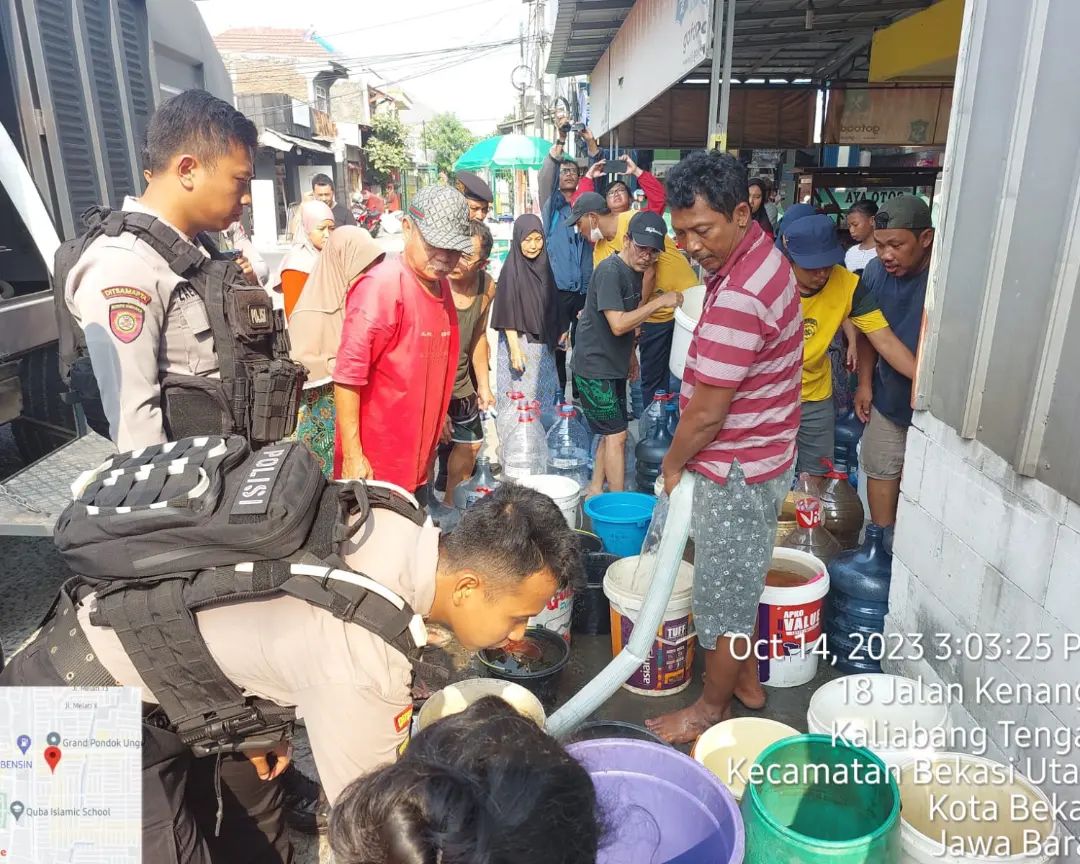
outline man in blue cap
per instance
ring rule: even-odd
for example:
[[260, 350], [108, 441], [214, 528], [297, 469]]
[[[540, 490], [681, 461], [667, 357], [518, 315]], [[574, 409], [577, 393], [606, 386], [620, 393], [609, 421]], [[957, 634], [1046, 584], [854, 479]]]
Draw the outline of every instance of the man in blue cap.
[[825, 215], [805, 215], [792, 220], [790, 210], [782, 223], [777, 242], [791, 264], [799, 289], [803, 314], [804, 348], [801, 419], [797, 440], [797, 472], [822, 476], [829, 470], [826, 463], [833, 458], [835, 415], [832, 396], [832, 371], [828, 356], [829, 345], [844, 321], [849, 318], [893, 368], [910, 377], [914, 374], [914, 356], [890, 329], [873, 293], [852, 273], [843, 267], [844, 253], [831, 218]]

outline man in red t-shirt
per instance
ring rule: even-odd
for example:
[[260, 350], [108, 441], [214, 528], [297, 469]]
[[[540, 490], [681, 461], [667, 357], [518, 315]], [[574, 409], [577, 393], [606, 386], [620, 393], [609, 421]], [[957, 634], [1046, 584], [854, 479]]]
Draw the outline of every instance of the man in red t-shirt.
[[649, 721], [649, 729], [671, 743], [686, 743], [730, 716], [733, 696], [750, 709], [764, 708], [765, 698], [751, 646], [755, 633], [759, 602], [770, 563], [779, 513], [792, 479], [800, 414], [803, 338], [800, 298], [790, 264], [750, 215], [746, 169], [729, 153], [695, 150], [669, 172], [667, 182], [673, 225], [684, 249], [709, 273], [702, 315], [691, 340], [681, 392], [682, 417], [662, 466], [665, 488], [670, 493], [687, 469], [695, 474], [692, 523], [695, 541], [695, 565], [692, 608], [699, 645], [705, 654], [705, 682], [702, 697], [690, 707]]
[[465, 197], [448, 186], [429, 186], [416, 194], [402, 223], [404, 250], [400, 257], [384, 261], [361, 276], [348, 293], [342, 340], [333, 370], [337, 419], [335, 478], [385, 480], [413, 493], [425, 504], [428, 496], [426, 485], [444, 423], [455, 377], [459, 338], [456, 310], [447, 279], [463, 252], [472, 250]]

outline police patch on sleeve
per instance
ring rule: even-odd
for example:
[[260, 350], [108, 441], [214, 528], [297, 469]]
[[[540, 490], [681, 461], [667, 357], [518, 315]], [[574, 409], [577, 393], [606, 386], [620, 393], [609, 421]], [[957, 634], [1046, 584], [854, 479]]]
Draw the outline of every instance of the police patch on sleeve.
[[151, 295], [144, 290], [128, 286], [113, 286], [102, 289], [102, 296], [108, 300], [118, 300], [129, 299], [137, 301], [145, 306], [149, 306], [152, 301]]
[[135, 303], [127, 302], [116, 302], [109, 305], [109, 324], [112, 334], [123, 343], [128, 344], [134, 341], [141, 334], [145, 320], [145, 308]]

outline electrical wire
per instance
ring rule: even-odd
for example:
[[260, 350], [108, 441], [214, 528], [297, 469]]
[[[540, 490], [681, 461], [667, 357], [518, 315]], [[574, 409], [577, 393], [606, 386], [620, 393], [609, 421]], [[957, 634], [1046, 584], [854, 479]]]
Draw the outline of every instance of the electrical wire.
[[346, 35], [394, 26], [418, 20], [425, 20], [437, 16], [456, 12], [494, 2], [502, 2], [502, 0], [478, 0], [459, 6], [438, 10], [428, 13], [394, 21], [386, 22], [348, 30], [324, 34], [320, 32], [318, 35], [323, 38]]

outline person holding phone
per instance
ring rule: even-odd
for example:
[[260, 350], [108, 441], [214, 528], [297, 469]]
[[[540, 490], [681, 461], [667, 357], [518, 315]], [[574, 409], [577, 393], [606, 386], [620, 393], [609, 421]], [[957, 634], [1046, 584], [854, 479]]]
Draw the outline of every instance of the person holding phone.
[[[538, 184], [546, 251], [557, 290], [558, 312], [558, 333], [573, 339], [573, 328], [584, 305], [593, 266], [592, 244], [570, 224], [572, 201], [580, 179], [580, 169], [576, 160], [565, 156], [566, 137], [572, 130], [572, 124], [564, 112], [558, 109], [555, 119], [558, 136], [540, 170]], [[559, 384], [565, 389], [566, 379], [566, 351], [561, 345], [555, 353]], [[590, 159], [599, 156], [600, 149], [590, 132], [585, 128], [580, 133], [586, 144]]]
[[[598, 179], [608, 175], [628, 176], [634, 178], [646, 197], [644, 209], [662, 216], [666, 205], [666, 194], [663, 184], [651, 173], [640, 168], [628, 155], [615, 160], [601, 160], [594, 162], [579, 182], [573, 198], [574, 202], [586, 192], [597, 192], [596, 185]], [[608, 183], [604, 195], [608, 207], [614, 214], [620, 214], [631, 210], [632, 199], [628, 184], [620, 178]]]

